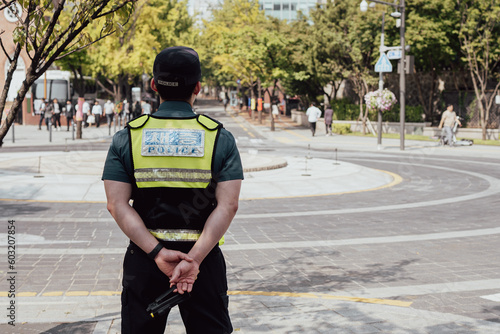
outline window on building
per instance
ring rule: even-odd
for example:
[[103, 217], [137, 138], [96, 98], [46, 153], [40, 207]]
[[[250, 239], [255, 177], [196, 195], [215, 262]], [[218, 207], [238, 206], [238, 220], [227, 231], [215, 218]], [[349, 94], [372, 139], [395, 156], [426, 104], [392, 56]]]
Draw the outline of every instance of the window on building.
[[281, 4], [274, 4], [274, 10], [276, 11], [280, 11], [281, 9]]

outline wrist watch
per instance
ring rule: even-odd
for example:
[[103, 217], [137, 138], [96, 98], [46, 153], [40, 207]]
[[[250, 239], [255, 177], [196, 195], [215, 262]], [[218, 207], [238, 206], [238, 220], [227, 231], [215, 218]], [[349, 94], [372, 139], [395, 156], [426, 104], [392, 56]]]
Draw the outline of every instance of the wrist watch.
[[150, 259], [154, 260], [158, 253], [164, 248], [161, 242], [159, 242], [153, 250], [149, 253], [147, 255]]

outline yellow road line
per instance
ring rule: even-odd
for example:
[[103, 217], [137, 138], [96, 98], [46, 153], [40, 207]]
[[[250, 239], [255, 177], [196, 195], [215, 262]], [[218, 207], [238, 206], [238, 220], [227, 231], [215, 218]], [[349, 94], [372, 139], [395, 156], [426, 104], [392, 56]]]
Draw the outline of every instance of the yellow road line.
[[33, 297], [37, 295], [37, 293], [35, 292], [20, 292], [15, 294], [17, 295], [15, 296], [22, 297]]
[[239, 119], [233, 115], [231, 115], [231, 118], [236, 121], [241, 128], [250, 136], [254, 138], [255, 138], [255, 135], [247, 129]]
[[364, 303], [379, 304], [404, 307], [409, 307], [413, 302], [406, 302], [397, 300], [393, 300], [372, 298], [353, 297], [343, 296], [338, 296], [326, 294], [302, 293], [280, 292], [253, 291], [228, 291], [228, 295], [242, 295], [265, 296], [272, 296], [287, 297], [300, 298], [321, 299], [325, 299], [340, 300], [354, 302]]
[[87, 291], [69, 291], [64, 295], [69, 296], [88, 296], [89, 294], [89, 292]]
[[101, 204], [105, 204], [108, 202], [104, 201], [94, 201], [74, 200], [67, 200], [69, 201], [61, 200], [44, 200], [24, 199], [18, 199], [0, 198], [0, 201], [5, 201], [22, 202], [43, 203], [82, 203]]
[[283, 129], [284, 131], [300, 138], [307, 141], [311, 141], [312, 139], [309, 137], [307, 137], [303, 135], [296, 133], [294, 131], [286, 129]]
[[42, 296], [49, 297], [54, 297], [61, 296], [65, 293], [62, 291], [52, 291], [54, 292], [50, 292], [42, 293]]
[[[408, 302], [396, 300], [372, 298], [353, 297], [345, 296], [339, 296], [327, 294], [315, 293], [303, 293], [263, 291], [228, 291], [228, 295], [261, 296], [271, 296], [297, 298], [320, 299], [341, 300], [351, 302], [376, 304], [387, 305], [402, 307], [410, 307], [413, 302]], [[16, 297], [35, 297], [39, 295], [45, 297], [74, 296], [80, 297], [93, 296], [117, 296], [122, 293], [119, 291], [69, 291], [65, 293], [62, 291], [53, 291], [40, 294], [33, 292], [20, 292], [16, 294]], [[8, 292], [6, 291], [0, 291], [0, 297], [8, 297]]]

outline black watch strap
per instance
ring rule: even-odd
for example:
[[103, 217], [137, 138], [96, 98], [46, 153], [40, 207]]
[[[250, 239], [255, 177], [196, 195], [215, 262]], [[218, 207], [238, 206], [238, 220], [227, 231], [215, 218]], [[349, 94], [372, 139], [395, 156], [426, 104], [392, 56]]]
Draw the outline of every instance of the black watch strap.
[[150, 259], [154, 260], [157, 255], [161, 250], [164, 247], [160, 241], [155, 248], [149, 253], [147, 255]]

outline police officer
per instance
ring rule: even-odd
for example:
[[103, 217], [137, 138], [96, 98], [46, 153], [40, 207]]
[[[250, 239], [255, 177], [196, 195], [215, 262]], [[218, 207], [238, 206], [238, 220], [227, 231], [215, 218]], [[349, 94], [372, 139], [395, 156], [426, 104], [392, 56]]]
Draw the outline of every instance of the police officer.
[[[206, 116], [195, 114], [192, 109], [193, 102], [200, 91], [201, 68], [198, 55], [193, 49], [185, 47], [169, 47], [160, 52], [155, 59], [151, 86], [160, 96], [161, 104], [154, 115], [144, 115], [128, 123], [127, 128], [115, 134], [106, 159], [103, 176], [109, 211], [130, 241], [124, 260], [122, 303], [122, 333], [164, 333], [168, 314], [153, 318], [146, 312], [147, 306], [170, 287], [175, 286], [179, 294], [190, 293], [190, 297], [178, 305], [187, 333], [220, 334], [233, 332], [228, 312], [227, 280], [224, 258], [218, 245], [237, 211], [239, 194], [243, 175], [240, 158], [233, 136], [218, 122]], [[128, 204], [133, 198], [133, 206]]]

